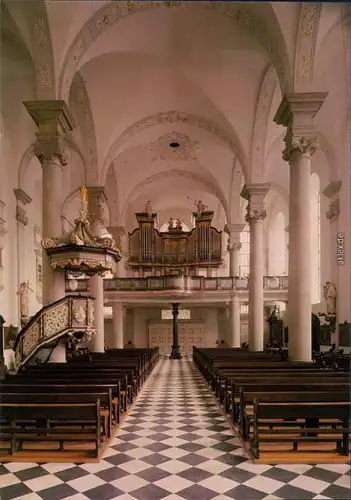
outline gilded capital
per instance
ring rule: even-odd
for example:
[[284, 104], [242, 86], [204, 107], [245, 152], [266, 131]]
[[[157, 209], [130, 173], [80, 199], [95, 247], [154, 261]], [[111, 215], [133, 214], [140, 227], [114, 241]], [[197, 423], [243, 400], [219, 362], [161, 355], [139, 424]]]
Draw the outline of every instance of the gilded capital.
[[248, 207], [247, 208], [247, 213], [245, 217], [246, 222], [250, 224], [250, 223], [259, 222], [263, 222], [266, 216], [267, 215], [266, 210], [255, 210]]

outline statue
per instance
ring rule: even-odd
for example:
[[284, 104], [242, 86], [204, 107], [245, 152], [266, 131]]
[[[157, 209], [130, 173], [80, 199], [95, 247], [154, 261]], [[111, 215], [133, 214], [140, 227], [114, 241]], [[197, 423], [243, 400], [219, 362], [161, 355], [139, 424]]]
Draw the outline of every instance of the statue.
[[336, 288], [334, 284], [328, 281], [327, 281], [323, 287], [324, 297], [326, 304], [327, 314], [330, 315], [335, 315], [336, 313], [336, 296], [337, 298]]
[[28, 318], [29, 314], [28, 303], [28, 292], [29, 290], [33, 292], [29, 285], [29, 281], [27, 280], [26, 282], [22, 282], [19, 289], [18, 294], [20, 298], [20, 311], [21, 319], [24, 318]]
[[149, 215], [153, 213], [153, 210], [151, 201], [149, 199], [146, 204], [144, 209], [144, 213], [148, 213]]
[[274, 305], [272, 310], [269, 316], [268, 321], [276, 321], [280, 319], [280, 310], [278, 306], [276, 305]]
[[183, 230], [182, 223], [180, 219], [178, 218], [176, 221], [176, 230], [181, 231]]
[[168, 222], [168, 231], [172, 231], [174, 227], [174, 220], [171, 216]]
[[207, 207], [203, 204], [201, 200], [197, 201], [196, 200], [195, 204], [197, 208], [197, 213], [200, 214], [205, 211]]

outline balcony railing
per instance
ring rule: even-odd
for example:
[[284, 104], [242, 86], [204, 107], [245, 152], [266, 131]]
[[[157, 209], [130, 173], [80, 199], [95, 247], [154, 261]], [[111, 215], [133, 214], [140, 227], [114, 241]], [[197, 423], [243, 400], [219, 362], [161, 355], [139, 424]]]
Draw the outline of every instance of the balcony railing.
[[[229, 277], [169, 277], [122, 278], [112, 278], [104, 280], [104, 292], [122, 292], [175, 291], [188, 292], [207, 291], [211, 292], [216, 291], [223, 291], [248, 290], [249, 282], [249, 278]], [[282, 276], [277, 277], [269, 276], [265, 276], [263, 280], [263, 286], [264, 290], [287, 290], [288, 286], [288, 276]], [[89, 279], [77, 280], [78, 286], [76, 292], [89, 292]], [[69, 284], [69, 279], [66, 282], [66, 291], [71, 293], [71, 288]]]

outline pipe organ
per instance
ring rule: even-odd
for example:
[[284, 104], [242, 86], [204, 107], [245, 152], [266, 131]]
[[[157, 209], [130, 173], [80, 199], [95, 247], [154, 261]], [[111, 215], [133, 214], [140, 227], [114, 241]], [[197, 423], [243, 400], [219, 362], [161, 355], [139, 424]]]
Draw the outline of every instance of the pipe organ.
[[170, 219], [167, 232], [160, 232], [155, 227], [157, 213], [149, 212], [135, 213], [138, 224], [138, 228], [128, 235], [129, 243], [129, 255], [128, 264], [130, 268], [141, 273], [150, 273], [154, 275], [167, 275], [171, 274], [196, 275], [199, 269], [209, 269], [218, 268], [222, 263], [222, 232], [211, 226], [214, 211], [203, 211], [192, 214], [195, 220], [195, 227], [190, 231], [183, 231], [181, 222]]

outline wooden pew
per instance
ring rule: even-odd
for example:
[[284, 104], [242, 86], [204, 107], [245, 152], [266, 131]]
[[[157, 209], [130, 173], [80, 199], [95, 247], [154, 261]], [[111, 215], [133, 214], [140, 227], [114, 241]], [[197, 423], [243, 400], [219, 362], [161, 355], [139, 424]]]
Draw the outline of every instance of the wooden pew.
[[[63, 405], [73, 403], [89, 403], [93, 404], [100, 400], [100, 416], [104, 435], [108, 438], [112, 436], [113, 423], [113, 419], [112, 393], [110, 389], [106, 392], [86, 393], [57, 393], [52, 389], [51, 393], [44, 393], [40, 391], [36, 393], [27, 391], [25, 386], [21, 389], [27, 392], [17, 393], [10, 393], [2, 392], [0, 395], [0, 403], [23, 404], [44, 404], [48, 405], [53, 404], [61, 404]], [[71, 425], [71, 422], [67, 421], [65, 425]], [[115, 420], [115, 426], [117, 423]]]
[[[1, 442], [8, 442], [8, 452], [12, 455], [23, 449], [24, 442], [58, 442], [59, 446], [57, 451], [64, 452], [64, 443], [69, 442], [94, 443], [95, 447], [94, 452], [94, 457], [99, 457], [100, 453], [101, 439], [100, 403], [99, 399], [95, 404], [89, 403], [45, 404], [36, 404], [26, 403], [22, 404], [8, 403], [1, 403], [0, 406], [1, 417], [3, 422], [0, 429], [0, 438]], [[52, 421], [56, 427], [50, 428], [41, 426], [41, 423], [47, 420]], [[75, 427], [60, 427], [68, 420], [75, 423]], [[22, 421], [31, 421], [32, 425], [21, 426]], [[82, 421], [86, 427], [89, 424], [87, 428], [82, 428]]]
[[349, 391], [350, 387], [350, 382], [348, 381], [342, 383], [338, 383], [337, 387], [334, 382], [317, 381], [309, 382], [305, 380], [296, 382], [291, 378], [287, 380], [279, 380], [273, 379], [269, 380], [265, 379], [253, 379], [249, 380], [245, 379], [232, 382], [231, 395], [230, 393], [231, 403], [231, 417], [234, 424], [238, 421], [238, 411], [240, 403], [240, 388], [248, 392], [309, 392], [313, 391], [318, 392], [333, 392], [337, 389], [337, 391]]
[[[308, 442], [313, 447], [315, 451], [319, 451], [318, 443], [335, 443], [339, 453], [347, 456], [349, 452], [349, 439], [350, 429], [348, 423], [350, 416], [351, 402], [314, 403], [280, 403], [260, 402], [256, 397], [254, 401], [253, 424], [253, 429], [252, 438], [250, 435], [250, 444], [253, 455], [256, 459], [260, 457], [261, 450], [259, 446], [263, 443], [293, 443], [293, 451], [298, 451], [300, 443]], [[301, 435], [301, 428], [298, 427], [286, 429], [273, 427], [282, 419], [290, 420], [311, 419], [337, 420], [341, 424], [333, 428], [329, 427], [309, 428], [307, 434]], [[261, 424], [263, 420], [271, 424], [262, 429]], [[313, 436], [307, 435], [311, 433], [319, 434]]]
[[108, 392], [111, 391], [112, 397], [113, 418], [116, 423], [120, 423], [121, 409], [119, 390], [119, 386], [110, 383], [104, 384], [85, 383], [85, 384], [73, 381], [71, 383], [65, 382], [60, 384], [54, 383], [49, 380], [43, 379], [39, 381], [27, 381], [22, 384], [18, 383], [4, 383], [1, 388], [1, 392], [11, 394], [19, 394], [24, 392], [31, 393], [50, 393], [54, 392], [58, 393], [85, 394], [104, 392]]
[[349, 391], [300, 391], [302, 392], [294, 391], [286, 392], [282, 391], [276, 392], [264, 392], [257, 390], [249, 392], [241, 387], [240, 390], [240, 408], [238, 422], [239, 420], [240, 432], [244, 439], [250, 435], [250, 426], [253, 422], [253, 403], [256, 397], [261, 403], [316, 403], [347, 402], [350, 398]]

